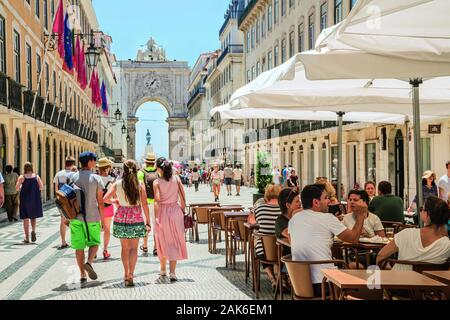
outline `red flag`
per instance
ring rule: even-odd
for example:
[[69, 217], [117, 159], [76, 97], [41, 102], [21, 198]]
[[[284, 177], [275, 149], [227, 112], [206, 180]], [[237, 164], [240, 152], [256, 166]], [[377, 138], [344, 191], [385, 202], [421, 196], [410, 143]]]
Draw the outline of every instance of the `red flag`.
[[81, 44], [80, 53], [80, 58], [79, 60], [81, 64], [80, 78], [81, 80], [81, 87], [84, 91], [86, 89], [87, 85], [87, 72], [85, 56], [84, 48], [84, 44]]
[[96, 80], [95, 74], [95, 70], [93, 70], [91, 76], [89, 87], [91, 90], [91, 101], [95, 106], [96, 104], [96, 97], [95, 78]]
[[77, 72], [77, 79], [79, 84], [81, 85], [81, 47], [79, 38], [77, 35], [75, 48], [74, 55], [74, 67]]
[[63, 0], [60, 0], [56, 14], [52, 30], [53, 33], [57, 33], [58, 35], [58, 52], [61, 58], [64, 59], [65, 55], [64, 40], [64, 5]]
[[102, 106], [102, 99], [101, 94], [100, 81], [97, 71], [96, 74], [96, 82], [95, 80], [96, 88], [96, 105], [98, 108]]

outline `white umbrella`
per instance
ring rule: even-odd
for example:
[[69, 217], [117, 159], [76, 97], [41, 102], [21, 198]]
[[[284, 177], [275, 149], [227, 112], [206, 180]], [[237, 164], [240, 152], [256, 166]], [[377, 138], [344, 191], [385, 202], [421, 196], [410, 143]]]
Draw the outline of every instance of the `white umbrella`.
[[448, 16], [450, 9], [450, 0], [360, 0], [344, 22], [331, 32], [328, 36], [324, 36], [318, 46], [321, 52], [300, 54], [300, 58], [305, 65], [308, 79], [389, 78], [399, 78], [408, 79], [413, 89], [412, 100], [413, 104], [416, 176], [416, 190], [418, 197], [418, 206], [422, 201], [422, 193], [420, 177], [422, 173], [420, 129], [420, 115], [424, 109], [420, 110], [419, 95], [419, 87], [422, 83], [422, 79], [426, 78], [450, 75], [450, 20]]

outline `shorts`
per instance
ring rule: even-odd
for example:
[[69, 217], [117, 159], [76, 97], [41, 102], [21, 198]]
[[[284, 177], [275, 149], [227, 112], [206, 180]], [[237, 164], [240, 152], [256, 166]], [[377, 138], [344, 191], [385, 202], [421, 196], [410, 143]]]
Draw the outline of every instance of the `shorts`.
[[228, 185], [226, 186], [231, 185], [232, 185], [232, 178], [225, 178], [225, 185]]
[[83, 250], [90, 247], [99, 246], [101, 242], [100, 240], [101, 236], [101, 222], [89, 222], [87, 223], [89, 230], [89, 241], [87, 235], [86, 224], [83, 222], [76, 219], [70, 221], [71, 241], [71, 247], [76, 250]]
[[235, 185], [237, 186], [241, 186], [241, 180], [234, 180]]

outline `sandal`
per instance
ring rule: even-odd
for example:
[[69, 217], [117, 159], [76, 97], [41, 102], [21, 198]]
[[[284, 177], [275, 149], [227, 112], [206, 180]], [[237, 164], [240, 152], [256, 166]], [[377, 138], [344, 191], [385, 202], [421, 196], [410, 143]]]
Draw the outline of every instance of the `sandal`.
[[140, 246], [140, 248], [144, 253], [148, 253], [148, 248], [143, 246], [144, 245]]
[[69, 248], [69, 244], [65, 243], [67, 244], [64, 244], [58, 247], [58, 250], [61, 250]]
[[24, 240], [23, 239], [22, 244], [30, 244], [30, 241], [28, 240]]
[[37, 239], [36, 234], [33, 230], [31, 233], [31, 240], [33, 243], [36, 242]]
[[111, 256], [111, 254], [107, 251], [109, 250], [104, 250], [103, 252], [103, 256], [104, 260], [106, 260], [110, 258]]

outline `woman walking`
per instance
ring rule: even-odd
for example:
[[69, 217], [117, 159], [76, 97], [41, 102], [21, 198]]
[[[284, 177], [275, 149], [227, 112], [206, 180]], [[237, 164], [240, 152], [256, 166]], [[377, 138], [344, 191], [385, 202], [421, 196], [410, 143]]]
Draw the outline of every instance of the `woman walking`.
[[[145, 215], [145, 221], [149, 222], [149, 210], [147, 204], [147, 196], [145, 186], [138, 181], [137, 174], [137, 167], [135, 162], [131, 160], [127, 160], [124, 164], [123, 171], [123, 178], [112, 185], [111, 188], [104, 197], [104, 201], [111, 204], [114, 203], [119, 206], [114, 216], [113, 231], [113, 236], [121, 240], [121, 258], [124, 268], [124, 278], [126, 287], [134, 287], [134, 273], [138, 256], [138, 249], [139, 239], [145, 237], [151, 231], [151, 227], [149, 223], [145, 224], [142, 209]], [[110, 200], [116, 197], [118, 200]]]
[[185, 194], [180, 179], [172, 175], [172, 165], [164, 158], [159, 158], [156, 163], [159, 177], [154, 183], [156, 227], [156, 240], [158, 255], [160, 262], [160, 276], [164, 277], [167, 275], [166, 270], [166, 266], [167, 260], [169, 260], [170, 278], [171, 283], [178, 280], [175, 272], [177, 261], [187, 259], [187, 252], [185, 240], [184, 215], [185, 205]]
[[37, 239], [36, 232], [36, 219], [43, 217], [43, 211], [41, 197], [41, 192], [43, 189], [43, 184], [39, 176], [35, 174], [31, 163], [27, 162], [24, 166], [24, 174], [20, 176], [17, 182], [16, 190], [20, 192], [20, 204], [19, 208], [20, 212], [20, 217], [23, 221], [24, 232], [25, 234], [24, 244], [30, 244], [30, 237], [29, 230], [31, 221], [31, 242], [35, 243]]
[[[105, 224], [103, 227], [104, 236], [103, 237], [103, 247], [104, 245], [103, 256], [104, 260], [110, 259], [111, 255], [108, 250], [108, 247], [110, 240], [111, 233], [110, 230], [112, 219], [114, 215], [114, 205], [105, 203], [104, 206], [104, 214]], [[99, 159], [97, 166], [99, 170], [99, 174], [105, 186], [103, 190], [104, 197], [108, 191], [112, 186], [115, 180], [110, 174], [112, 167], [112, 163], [108, 158]]]
[[211, 173], [211, 178], [213, 191], [215, 199], [215, 203], [219, 201], [220, 190], [222, 181], [222, 176], [219, 170], [219, 165], [215, 163], [213, 171]]

